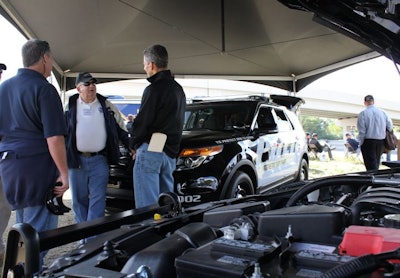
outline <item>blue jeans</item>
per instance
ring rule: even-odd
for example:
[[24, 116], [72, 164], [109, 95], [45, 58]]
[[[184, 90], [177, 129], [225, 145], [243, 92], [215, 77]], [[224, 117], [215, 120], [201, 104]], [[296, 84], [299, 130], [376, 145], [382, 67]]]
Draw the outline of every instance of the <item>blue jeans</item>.
[[[47, 209], [45, 205], [41, 206], [28, 207], [16, 210], [16, 223], [25, 223], [29, 224], [38, 232], [40, 232], [57, 228], [58, 224], [58, 216], [53, 214]], [[43, 264], [43, 259], [45, 255], [46, 255], [48, 251], [42, 251], [40, 254], [40, 272]]]
[[5, 253], [5, 244], [3, 239], [3, 235], [7, 227], [10, 217], [11, 213], [11, 209], [5, 196], [3, 189], [1, 178], [0, 179], [0, 255]]
[[173, 173], [176, 167], [176, 159], [170, 157], [163, 152], [160, 153], [147, 151], [148, 147], [148, 143], [144, 143], [136, 150], [136, 158], [134, 168], [134, 184], [135, 206], [137, 209], [146, 206], [156, 204], [158, 201], [159, 194], [165, 192], [172, 192], [174, 184]]
[[95, 219], [100, 217], [104, 217], [105, 213], [106, 199], [106, 192], [109, 176], [109, 166], [106, 157], [102, 155], [98, 155], [90, 157], [87, 157], [80, 155], [81, 168], [77, 168], [69, 169], [69, 176], [72, 200], [72, 205], [76, 222], [79, 223]]

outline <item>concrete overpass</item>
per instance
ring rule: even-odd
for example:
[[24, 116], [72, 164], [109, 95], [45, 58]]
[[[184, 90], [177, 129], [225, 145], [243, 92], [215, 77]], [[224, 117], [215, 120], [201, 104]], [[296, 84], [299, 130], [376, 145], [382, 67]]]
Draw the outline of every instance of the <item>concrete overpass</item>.
[[[343, 127], [346, 132], [350, 126], [356, 126], [357, 117], [358, 113], [364, 109], [363, 101], [364, 95], [357, 95], [347, 92], [343, 92], [311, 89], [307, 87], [295, 95], [304, 99], [306, 103], [302, 106], [300, 114], [304, 115], [330, 118], [339, 120], [337, 124]], [[188, 98], [201, 97], [214, 97], [218, 96], [223, 97], [254, 94], [262, 94], [266, 95], [273, 94], [287, 94], [287, 92], [276, 88], [253, 83], [213, 79], [176, 79], [183, 87]], [[98, 92], [104, 95], [120, 95], [126, 98], [140, 99], [144, 88], [149, 84], [147, 80], [141, 79], [139, 80], [127, 80], [115, 82], [104, 83], [98, 85]], [[378, 93], [374, 95], [376, 105], [386, 111], [392, 119], [396, 126], [400, 126], [400, 101], [381, 98]], [[75, 90], [67, 91], [67, 95], [77, 92]]]
[[[346, 92], [310, 89], [305, 88], [296, 95], [306, 100], [306, 104], [302, 106], [301, 111], [302, 115], [322, 117], [330, 118], [338, 120], [338, 125], [345, 127], [348, 126], [356, 125], [358, 113], [362, 111], [365, 108], [364, 103], [364, 95], [357, 95]], [[385, 110], [391, 118], [395, 126], [400, 126], [400, 102], [398, 99], [390, 100], [380, 97], [379, 92], [374, 97], [376, 106]]]

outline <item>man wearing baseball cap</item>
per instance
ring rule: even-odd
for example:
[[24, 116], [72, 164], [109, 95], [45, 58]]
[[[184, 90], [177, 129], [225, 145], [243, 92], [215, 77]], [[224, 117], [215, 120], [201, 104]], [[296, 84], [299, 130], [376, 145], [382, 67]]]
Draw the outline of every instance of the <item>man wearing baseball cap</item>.
[[1, 81], [1, 77], [3, 70], [6, 70], [7, 68], [5, 64], [1, 63], [0, 64], [0, 79]]
[[129, 149], [129, 136], [122, 118], [117, 108], [105, 97], [97, 93], [96, 85], [97, 81], [89, 72], [83, 72], [78, 74], [76, 81], [76, 88], [78, 93], [71, 96], [65, 113], [67, 121], [68, 130], [67, 141], [67, 153], [71, 191], [73, 204], [73, 209], [76, 222], [79, 223], [105, 216], [106, 194], [106, 188], [108, 183], [109, 173], [109, 164], [117, 164], [119, 159], [119, 140]]
[[[0, 259], [3, 259], [5, 251], [5, 244], [3, 240], [3, 234], [8, 224], [11, 213], [11, 209], [4, 195], [3, 191], [3, 187], [1, 179], [0, 180], [0, 238]], [[1, 79], [1, 75], [3, 71], [7, 69], [6, 65], [2, 63], [0, 63], [0, 81]]]

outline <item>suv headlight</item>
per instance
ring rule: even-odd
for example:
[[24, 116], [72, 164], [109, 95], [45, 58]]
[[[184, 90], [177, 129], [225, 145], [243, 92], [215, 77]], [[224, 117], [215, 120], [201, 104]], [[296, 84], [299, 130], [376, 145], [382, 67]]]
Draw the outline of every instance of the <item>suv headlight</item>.
[[218, 145], [216, 146], [205, 147], [197, 148], [190, 148], [184, 149], [180, 152], [177, 164], [178, 169], [192, 169], [197, 167], [201, 165], [204, 161], [209, 160], [210, 160], [216, 155], [223, 151], [223, 145]]

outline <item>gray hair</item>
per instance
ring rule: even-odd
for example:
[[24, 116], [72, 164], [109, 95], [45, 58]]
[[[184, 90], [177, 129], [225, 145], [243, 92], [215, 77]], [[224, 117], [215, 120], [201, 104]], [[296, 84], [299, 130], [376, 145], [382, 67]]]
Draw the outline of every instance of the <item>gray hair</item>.
[[29, 67], [37, 63], [43, 56], [45, 54], [50, 52], [50, 47], [48, 42], [46, 41], [41, 40], [37, 39], [32, 39], [30, 40], [29, 40], [24, 44], [22, 48], [22, 52], [23, 66], [25, 67]]
[[166, 69], [168, 66], [168, 53], [165, 47], [161, 45], [156, 44], [150, 46], [145, 49], [143, 53], [145, 61], [149, 63], [149, 62], [153, 62], [158, 68], [162, 69]]

